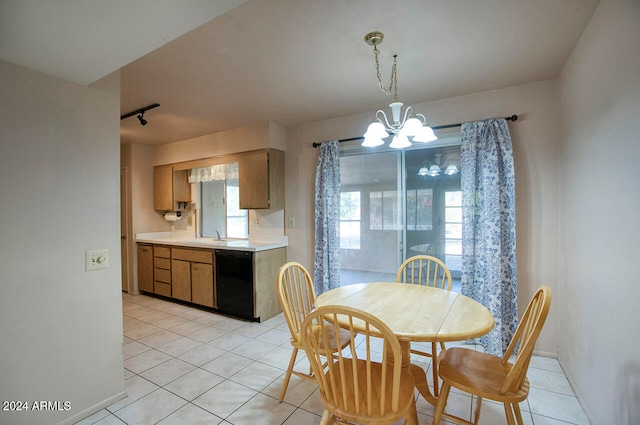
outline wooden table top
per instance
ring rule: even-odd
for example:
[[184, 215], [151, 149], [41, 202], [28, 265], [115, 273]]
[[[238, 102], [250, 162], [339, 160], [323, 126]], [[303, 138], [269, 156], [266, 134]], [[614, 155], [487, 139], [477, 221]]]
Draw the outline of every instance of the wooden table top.
[[398, 338], [410, 341], [435, 342], [461, 341], [485, 335], [495, 326], [495, 321], [488, 309], [476, 301], [458, 293], [437, 288], [392, 282], [373, 282], [345, 286], [328, 291], [317, 297], [315, 306], [340, 305], [354, 307], [372, 314], [386, 323]]

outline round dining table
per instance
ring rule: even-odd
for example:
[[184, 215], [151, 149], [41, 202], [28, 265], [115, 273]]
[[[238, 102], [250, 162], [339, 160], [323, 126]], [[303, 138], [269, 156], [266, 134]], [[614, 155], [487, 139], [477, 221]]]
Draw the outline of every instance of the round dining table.
[[[414, 376], [416, 387], [424, 398], [433, 405], [437, 404], [437, 399], [430, 390], [424, 369], [410, 362], [410, 342], [441, 342], [462, 341], [485, 335], [495, 327], [494, 317], [486, 307], [474, 300], [458, 293], [438, 288], [393, 282], [373, 282], [348, 285], [327, 291], [316, 298], [316, 306], [339, 305], [360, 309], [377, 317], [387, 324], [398, 338], [402, 348], [403, 364]], [[436, 368], [437, 377], [437, 355], [432, 362], [432, 367]]]

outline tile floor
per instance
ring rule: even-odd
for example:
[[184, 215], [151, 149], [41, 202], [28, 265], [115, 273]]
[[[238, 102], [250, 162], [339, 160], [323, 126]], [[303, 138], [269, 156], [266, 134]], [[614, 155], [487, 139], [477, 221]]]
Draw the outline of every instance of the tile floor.
[[[291, 352], [288, 329], [281, 314], [260, 324], [238, 320], [147, 296], [123, 294], [125, 379], [127, 397], [83, 420], [77, 424], [108, 424], [255, 425], [314, 425], [319, 423], [322, 407], [314, 384], [293, 376], [284, 403], [277, 402], [283, 378]], [[525, 424], [546, 425], [590, 424], [576, 399], [557, 361], [549, 358], [534, 357], [528, 373], [532, 388], [528, 399], [521, 404]], [[479, 423], [489, 425], [506, 423], [501, 405], [484, 402]], [[474, 401], [467, 395], [451, 392], [448, 409], [453, 413], [470, 416]], [[417, 407], [420, 425], [432, 423], [433, 407], [419, 397]], [[296, 369], [307, 370], [308, 364], [302, 352]]]

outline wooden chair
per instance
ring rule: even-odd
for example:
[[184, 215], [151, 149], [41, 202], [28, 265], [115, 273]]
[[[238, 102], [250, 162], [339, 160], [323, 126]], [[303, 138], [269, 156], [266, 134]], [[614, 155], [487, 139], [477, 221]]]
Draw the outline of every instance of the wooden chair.
[[[283, 384], [279, 400], [283, 401], [292, 374], [315, 383], [311, 368], [308, 373], [293, 370], [299, 349], [303, 349], [300, 332], [301, 326], [307, 315], [315, 306], [315, 293], [309, 272], [298, 262], [289, 262], [281, 267], [278, 273], [278, 296], [291, 336], [290, 340], [293, 350]], [[334, 334], [329, 340], [330, 351], [334, 352], [349, 343], [350, 336], [347, 332], [338, 333], [338, 339]]]
[[[388, 326], [371, 314], [353, 308], [342, 306], [329, 305], [320, 307], [309, 314], [303, 323], [301, 332], [303, 344], [318, 384], [321, 401], [325, 409], [320, 424], [323, 425], [348, 422], [363, 425], [375, 425], [392, 424], [405, 417], [405, 424], [418, 425], [414, 393], [415, 383], [413, 376], [406, 368], [402, 368], [402, 357], [400, 343]], [[326, 350], [324, 342], [333, 334], [338, 333], [341, 328], [347, 330], [350, 336], [350, 343], [342, 350], [332, 355]], [[377, 346], [382, 353], [373, 351]], [[323, 359], [329, 359], [327, 363], [323, 363]], [[377, 357], [379, 362], [373, 361]]]
[[[528, 398], [529, 382], [526, 375], [536, 341], [541, 331], [549, 310], [552, 296], [550, 288], [543, 285], [534, 295], [523, 315], [512, 340], [502, 358], [464, 348], [452, 348], [447, 350], [440, 362], [439, 375], [443, 382], [442, 389], [436, 408], [432, 425], [438, 425], [443, 416], [460, 424], [473, 424], [467, 420], [443, 413], [451, 387], [458, 389], [477, 396], [477, 405], [474, 417], [474, 425], [478, 422], [483, 398], [503, 403], [508, 425], [515, 425], [513, 413], [519, 425], [524, 424], [518, 403]], [[513, 364], [508, 361], [518, 345], [518, 351]]]
[[[396, 281], [402, 283], [430, 286], [448, 290], [451, 290], [452, 280], [450, 271], [443, 261], [435, 257], [426, 255], [417, 255], [409, 258], [402, 263], [397, 272]], [[431, 353], [414, 349], [409, 350], [411, 353], [432, 358], [433, 362], [438, 362], [437, 346], [437, 342], [432, 342]], [[438, 386], [437, 367], [432, 367], [434, 387], [434, 395], [438, 396]], [[444, 343], [440, 341], [440, 357], [446, 351], [446, 347]]]

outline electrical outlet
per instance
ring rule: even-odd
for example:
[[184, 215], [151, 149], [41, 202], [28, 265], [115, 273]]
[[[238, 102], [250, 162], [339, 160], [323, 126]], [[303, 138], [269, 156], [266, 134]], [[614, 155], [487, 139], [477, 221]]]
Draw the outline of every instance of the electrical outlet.
[[85, 270], [89, 271], [109, 268], [109, 253], [108, 249], [101, 249], [99, 250], [89, 250], [85, 251]]

